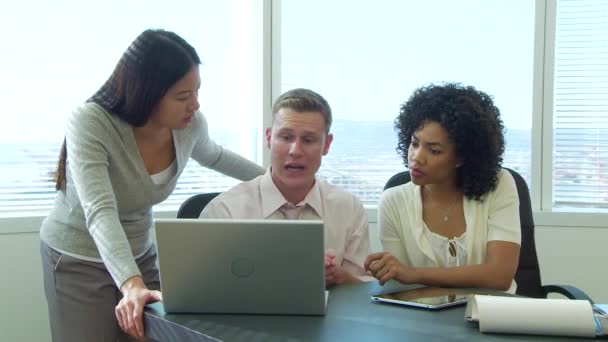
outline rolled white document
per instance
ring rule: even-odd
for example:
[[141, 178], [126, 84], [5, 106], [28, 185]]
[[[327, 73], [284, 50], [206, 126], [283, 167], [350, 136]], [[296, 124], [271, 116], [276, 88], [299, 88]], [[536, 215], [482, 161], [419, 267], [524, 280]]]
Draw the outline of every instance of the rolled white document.
[[556, 299], [540, 299], [517, 297], [497, 296], [475, 295], [469, 299], [465, 314], [465, 320], [479, 322], [480, 332], [508, 333], [587, 337], [595, 337], [596, 333], [593, 310], [591, 305], [588, 301], [582, 300]]

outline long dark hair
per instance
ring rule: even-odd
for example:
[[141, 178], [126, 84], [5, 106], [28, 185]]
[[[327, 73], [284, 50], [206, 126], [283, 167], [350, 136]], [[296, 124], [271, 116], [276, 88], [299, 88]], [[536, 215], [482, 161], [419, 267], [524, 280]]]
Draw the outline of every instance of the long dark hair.
[[[110, 113], [118, 117], [133, 126], [138, 127], [145, 125], [155, 107], [171, 86], [185, 76], [193, 66], [202, 63], [195, 49], [182, 38], [171, 31], [149, 29], [140, 34], [127, 49], [123, 54], [109, 78], [103, 85], [87, 102], [96, 103]], [[66, 173], [67, 151], [66, 142], [64, 138], [55, 175], [56, 189], [61, 190], [66, 188]]]

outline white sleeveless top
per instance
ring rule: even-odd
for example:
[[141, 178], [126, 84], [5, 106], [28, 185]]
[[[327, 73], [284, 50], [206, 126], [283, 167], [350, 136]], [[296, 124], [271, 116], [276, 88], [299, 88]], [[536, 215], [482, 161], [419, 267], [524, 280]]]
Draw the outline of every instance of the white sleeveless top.
[[177, 163], [175, 159], [166, 169], [158, 173], [151, 175], [150, 176], [154, 184], [160, 185], [169, 183], [176, 174], [177, 172]]
[[431, 231], [424, 222], [424, 234], [428, 241], [439, 265], [439, 267], [450, 267], [466, 265], [467, 263], [468, 254], [466, 244], [466, 231], [462, 235], [452, 239], [442, 236]]

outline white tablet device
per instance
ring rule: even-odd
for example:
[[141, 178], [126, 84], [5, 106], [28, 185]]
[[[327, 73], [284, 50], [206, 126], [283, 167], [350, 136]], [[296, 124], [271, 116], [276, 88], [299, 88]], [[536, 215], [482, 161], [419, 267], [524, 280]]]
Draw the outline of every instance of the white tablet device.
[[372, 301], [411, 306], [428, 309], [438, 309], [465, 304], [470, 296], [475, 293], [466, 290], [434, 287], [420, 287], [401, 291], [381, 294], [371, 296]]

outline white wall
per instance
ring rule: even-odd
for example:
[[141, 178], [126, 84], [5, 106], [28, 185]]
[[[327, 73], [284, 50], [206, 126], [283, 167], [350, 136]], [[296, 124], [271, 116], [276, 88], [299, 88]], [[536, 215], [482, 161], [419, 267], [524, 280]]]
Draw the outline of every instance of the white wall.
[[43, 290], [41, 261], [40, 257], [38, 232], [32, 233], [0, 234], [0, 295], [2, 307], [0, 311], [0, 341], [51, 342], [46, 302]]
[[581, 227], [575, 228], [569, 227], [537, 226], [535, 237], [541, 272], [542, 283], [547, 285], [552, 284], [565, 284], [577, 286], [591, 296], [596, 303], [608, 303], [608, 266], [606, 260], [608, 260], [608, 227], [596, 228]]
[[[50, 342], [50, 335], [47, 310], [42, 285], [42, 273], [40, 261], [38, 233], [30, 232], [28, 233], [6, 234], [0, 233], [0, 273], [2, 277], [0, 283], [0, 292], [3, 308], [0, 312], [0, 341]], [[608, 273], [605, 261], [607, 252], [606, 245], [608, 238], [608, 227], [598, 228], [547, 227], [537, 227], [536, 241], [544, 284], [568, 284], [577, 286], [586, 292], [598, 303], [608, 303]], [[370, 229], [372, 237], [371, 245], [374, 251], [380, 250], [380, 246], [377, 236], [377, 226], [372, 222]]]

